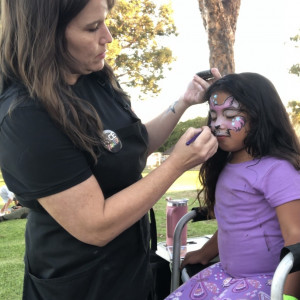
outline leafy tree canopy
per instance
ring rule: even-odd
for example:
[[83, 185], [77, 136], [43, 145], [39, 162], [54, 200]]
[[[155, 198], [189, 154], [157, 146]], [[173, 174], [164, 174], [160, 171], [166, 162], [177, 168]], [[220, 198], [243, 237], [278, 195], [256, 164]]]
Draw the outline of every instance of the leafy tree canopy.
[[179, 139], [185, 132], [189, 127], [193, 127], [198, 128], [207, 124], [207, 118], [197, 117], [197, 118], [185, 121], [186, 122], [179, 122], [168, 139], [167, 140], [158, 150], [160, 152], [164, 152], [169, 149], [173, 147], [177, 142]]
[[[300, 102], [295, 100], [293, 101], [288, 102], [288, 107], [290, 110], [290, 116], [293, 124], [296, 128], [299, 127], [300, 123]], [[300, 63], [296, 63], [298, 64], [295, 64], [290, 68], [289, 73], [294, 74], [298, 76], [300, 76]], [[300, 43], [300, 29], [298, 34], [295, 36], [289, 39], [297, 44], [294, 46], [298, 48], [300, 46], [299, 41]]]
[[[294, 74], [298, 76], [300, 76], [300, 63], [297, 63], [295, 64], [290, 68], [289, 73]], [[299, 48], [300, 44], [300, 31], [299, 29], [299, 34], [295, 35], [295, 36], [290, 38], [291, 41], [294, 42], [295, 42], [295, 47], [298, 48]]]
[[175, 59], [172, 55], [172, 51], [168, 48], [162, 45], [163, 37], [168, 37], [177, 34], [172, 15], [173, 11], [171, 7], [171, 3], [159, 6], [159, 7], [150, 0], [119, 0], [108, 18], [107, 24], [114, 39], [112, 43], [108, 46], [108, 54], [107, 61], [114, 70], [117, 77], [120, 83], [129, 87], [139, 87], [142, 93], [156, 94], [161, 92], [157, 82], [165, 77], [163, 74], [166, 67], [172, 63]]
[[295, 100], [293, 101], [288, 102], [288, 108], [291, 110], [290, 115], [292, 122], [295, 125], [300, 124], [300, 102]]

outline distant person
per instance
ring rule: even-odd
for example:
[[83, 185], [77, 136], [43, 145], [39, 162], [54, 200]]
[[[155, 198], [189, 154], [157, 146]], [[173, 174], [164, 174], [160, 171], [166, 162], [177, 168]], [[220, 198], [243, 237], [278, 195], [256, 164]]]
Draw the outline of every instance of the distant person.
[[26, 219], [30, 210], [29, 208], [21, 206], [17, 206], [17, 208], [12, 208], [11, 212], [9, 214], [5, 214], [2, 216], [0, 216], [0, 222], [12, 220], [21, 219]]
[[[201, 165], [199, 177], [203, 188], [205, 204], [218, 221], [218, 230], [208, 242], [200, 249], [187, 254], [181, 266], [198, 263], [205, 264], [219, 254], [220, 262], [206, 268], [195, 275], [166, 298], [175, 300], [197, 299], [201, 300], [242, 299], [270, 299], [270, 291], [273, 274], [280, 260], [280, 252], [283, 247], [300, 243], [300, 149], [299, 142], [284, 106], [273, 84], [267, 78], [255, 73], [228, 74], [210, 86], [206, 95], [209, 105], [208, 123], [219, 144], [217, 153]], [[288, 276], [284, 290], [286, 299], [300, 298], [300, 271]]]
[[[145, 166], [147, 157], [165, 142], [187, 108], [203, 101], [204, 91], [211, 84], [195, 75], [184, 93], [172, 106], [144, 125], [132, 110], [128, 95], [121, 89], [111, 68], [105, 62], [107, 44], [112, 42], [112, 37], [106, 25], [106, 19], [115, 2], [110, 0], [2, 0], [3, 14], [0, 48], [0, 77], [3, 81], [3, 88], [0, 98], [0, 163], [3, 176], [8, 186], [16, 195], [21, 204], [30, 209], [26, 230], [26, 249], [23, 300], [47, 299], [52, 300], [82, 299], [87, 300], [140, 300], [153, 299], [152, 272], [149, 257], [149, 222], [147, 213], [176, 179], [186, 171], [210, 158], [217, 151], [217, 142], [207, 125], [201, 129], [191, 128], [180, 138], [169, 158], [160, 166], [143, 178], [141, 174]], [[189, 147], [185, 143], [202, 129], [202, 133]], [[221, 77], [217, 69], [211, 69], [215, 78]]]
[[0, 195], [4, 203], [4, 204], [0, 211], [0, 216], [4, 215], [8, 210], [10, 204], [14, 201], [16, 201], [15, 194], [10, 191], [9, 190], [6, 185], [5, 185], [0, 188]]
[[15, 197], [14, 199], [15, 205], [11, 207], [10, 213], [0, 216], [0, 222], [11, 220], [22, 219], [28, 218], [27, 217], [30, 210], [30, 209], [26, 207], [23, 207]]

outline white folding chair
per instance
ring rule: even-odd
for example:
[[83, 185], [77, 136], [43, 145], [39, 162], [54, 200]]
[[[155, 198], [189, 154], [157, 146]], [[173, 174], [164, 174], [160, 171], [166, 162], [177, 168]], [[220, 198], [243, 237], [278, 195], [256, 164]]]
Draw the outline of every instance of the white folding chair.
[[286, 281], [288, 274], [300, 270], [300, 243], [298, 243], [293, 245], [283, 248], [281, 252], [281, 260], [277, 267], [273, 277], [271, 289], [271, 300], [283, 300], [283, 293], [284, 285]]
[[[288, 274], [296, 271], [300, 271], [300, 243], [297, 244], [286, 247], [283, 248], [281, 252], [281, 260], [277, 267], [273, 277], [271, 289], [271, 300], [283, 300], [283, 293], [284, 285], [286, 281]], [[171, 268], [171, 292], [178, 288], [180, 283], [180, 274], [183, 282], [186, 282], [190, 277], [185, 268], [180, 272], [180, 265], [181, 261], [180, 257], [181, 241], [181, 236], [184, 226], [191, 220], [197, 221], [204, 220], [203, 213], [199, 212], [203, 216], [198, 216], [199, 213], [197, 209], [193, 209], [193, 210], [189, 212], [180, 219], [177, 224], [174, 231], [173, 244], [173, 256]]]

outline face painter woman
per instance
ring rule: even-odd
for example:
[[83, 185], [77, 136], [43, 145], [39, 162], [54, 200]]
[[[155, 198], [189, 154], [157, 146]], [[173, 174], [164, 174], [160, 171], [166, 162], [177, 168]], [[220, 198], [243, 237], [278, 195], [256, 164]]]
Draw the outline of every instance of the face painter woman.
[[[128, 95], [123, 91], [105, 60], [107, 44], [112, 42], [112, 37], [105, 23], [114, 4], [114, 0], [2, 0], [2, 30], [0, 44], [0, 68], [1, 84], [0, 107], [0, 163], [3, 176], [7, 185], [23, 206], [30, 208], [26, 229], [25, 271], [23, 293], [23, 300], [67, 300], [72, 299], [103, 300], [122, 299], [135, 300], [152, 299], [151, 271], [149, 261], [149, 236], [147, 212], [164, 194], [173, 182], [187, 170], [207, 160], [217, 151], [217, 141], [208, 127], [188, 129], [179, 140], [169, 158], [143, 179], [141, 174], [145, 166], [147, 157], [167, 139], [185, 110], [190, 106], [202, 102], [205, 91], [210, 83], [195, 75], [184, 92], [172, 106], [147, 124], [143, 124], [132, 110]], [[202, 130], [202, 132], [192, 144], [186, 145], [187, 141]], [[215, 78], [221, 77], [217, 69], [211, 69]]]

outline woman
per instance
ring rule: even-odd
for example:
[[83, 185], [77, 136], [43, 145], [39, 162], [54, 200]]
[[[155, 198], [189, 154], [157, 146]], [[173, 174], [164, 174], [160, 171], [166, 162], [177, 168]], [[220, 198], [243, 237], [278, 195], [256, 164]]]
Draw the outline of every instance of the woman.
[[[186, 92], [171, 108], [144, 126], [131, 109], [129, 99], [116, 82], [110, 67], [105, 64], [106, 46], [113, 40], [105, 23], [108, 11], [114, 6], [114, 0], [5, 0], [4, 8], [3, 32], [0, 47], [1, 74], [3, 81], [3, 89], [0, 102], [1, 107], [0, 162], [3, 175], [8, 186], [16, 195], [21, 204], [31, 209], [28, 219], [26, 233], [25, 273], [23, 299], [131, 299], [151, 299], [151, 272], [149, 263], [148, 228], [147, 212], [183, 172], [209, 158], [217, 149], [216, 139], [206, 126], [193, 144], [186, 146], [185, 142], [202, 129], [190, 129], [182, 136], [169, 159], [143, 179], [141, 173], [145, 166], [146, 158], [165, 141], [186, 108], [201, 101], [205, 90], [209, 84], [197, 76], [193, 79]], [[221, 76], [214, 68], [214, 77]]]

